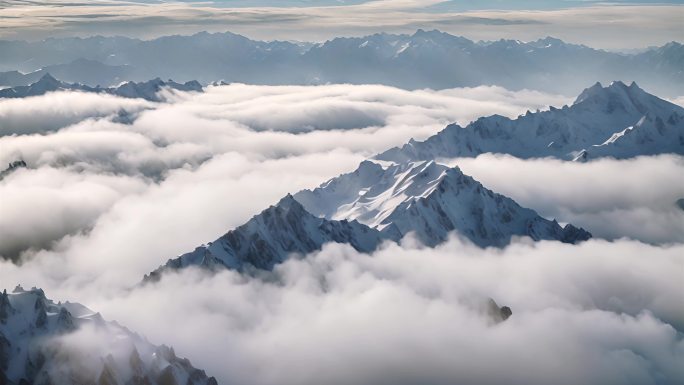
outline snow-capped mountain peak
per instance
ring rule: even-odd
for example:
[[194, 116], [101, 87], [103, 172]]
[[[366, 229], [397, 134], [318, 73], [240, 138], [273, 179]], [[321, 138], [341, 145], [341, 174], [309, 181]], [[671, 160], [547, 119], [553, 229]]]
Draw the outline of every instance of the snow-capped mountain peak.
[[573, 105], [578, 105], [583, 103], [597, 105], [604, 108], [606, 113], [612, 113], [615, 109], [620, 108], [627, 111], [634, 111], [642, 114], [647, 112], [649, 108], [653, 108], [657, 104], [650, 100], [651, 96], [642, 89], [633, 81], [629, 86], [621, 81], [612, 81], [609, 86], [603, 87], [599, 81], [591, 87], [584, 90], [576, 99]]
[[[516, 120], [495, 115], [479, 119], [464, 127], [453, 124], [422, 142], [410, 141], [401, 148], [393, 148], [375, 157], [381, 160], [399, 162], [433, 159], [477, 156], [483, 153], [506, 153], [520, 158], [553, 157], [569, 160], [582, 160], [604, 156], [623, 158], [664, 153], [684, 154], [684, 108], [649, 94], [633, 82], [629, 86], [618, 80], [605, 87], [597, 83], [583, 91], [572, 106], [521, 115]], [[622, 135], [626, 128], [637, 128], [638, 135]], [[606, 142], [617, 135], [622, 138], [613, 142]]]
[[430, 161], [388, 165], [384, 167], [377, 163], [366, 160], [352, 173], [342, 175], [326, 182], [314, 190], [304, 190], [296, 194], [295, 198], [300, 202], [311, 212], [319, 216], [329, 219], [353, 219], [372, 227], [382, 230], [385, 226], [383, 222], [401, 203], [428, 194], [434, 188], [444, 175], [447, 168]]
[[128, 384], [162, 384], [216, 385], [216, 380], [206, 375], [204, 371], [194, 368], [187, 359], [178, 358], [172, 348], [153, 345], [138, 335], [114, 322], [107, 322], [101, 316], [82, 305], [68, 302], [56, 303], [48, 299], [42, 289], [25, 290], [18, 285], [11, 294], [4, 290], [0, 295], [0, 384], [12, 385], [29, 384], [64, 384], [71, 383], [123, 385]]
[[165, 264], [145, 277], [146, 281], [158, 280], [162, 271], [179, 269], [191, 266], [200, 266], [212, 270], [226, 268], [241, 270], [255, 268], [269, 270], [293, 254], [306, 254], [320, 249], [324, 244], [332, 242], [348, 244], [362, 252], [372, 252], [386, 238], [378, 231], [353, 220], [329, 220], [312, 216], [293, 196], [288, 194], [275, 205], [271, 206], [252, 218], [247, 222], [217, 239], [190, 252], [170, 260]]
[[389, 238], [398, 240], [409, 233], [414, 233], [426, 244], [432, 246], [444, 242], [450, 232], [455, 231], [481, 246], [501, 246], [507, 244], [512, 235], [529, 236], [535, 239], [553, 239], [569, 242], [575, 242], [589, 238], [590, 234], [583, 230], [568, 226], [564, 229], [557, 223], [540, 217], [532, 210], [523, 208], [509, 198], [494, 193], [463, 173], [458, 167], [450, 168], [432, 161], [407, 162], [383, 166], [366, 161], [355, 171], [332, 179], [313, 190], [303, 190], [294, 196], [309, 211], [321, 217], [331, 219], [353, 219], [379, 230]]

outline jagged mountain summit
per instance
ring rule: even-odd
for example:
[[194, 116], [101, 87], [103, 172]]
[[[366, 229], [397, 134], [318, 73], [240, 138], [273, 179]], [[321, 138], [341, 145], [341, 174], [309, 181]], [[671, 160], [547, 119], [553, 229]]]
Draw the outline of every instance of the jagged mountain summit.
[[398, 242], [409, 233], [415, 233], [419, 240], [432, 247], [447, 240], [449, 234], [455, 231], [480, 246], [505, 246], [513, 236], [528, 236], [535, 240], [556, 240], [569, 243], [575, 243], [591, 238], [591, 233], [568, 224], [564, 228], [556, 222], [542, 218], [533, 210], [521, 207], [511, 199], [488, 190], [472, 178], [463, 174], [458, 168], [451, 168], [432, 162], [417, 162], [383, 166], [373, 161], [363, 161], [356, 171], [332, 179], [314, 190], [304, 190], [294, 196], [288, 195], [247, 222], [217, 239], [190, 252], [171, 259], [144, 278], [145, 283], [158, 280], [164, 272], [182, 269], [192, 266], [212, 271], [226, 268], [242, 271], [253, 269], [269, 270], [294, 254], [302, 255], [319, 250], [324, 244], [332, 242], [348, 244], [358, 251], [366, 253], [372, 252], [384, 241]]
[[376, 156], [377, 159], [398, 162], [460, 157], [473, 157], [483, 153], [497, 153], [508, 154], [521, 158], [553, 157], [568, 160], [585, 160], [602, 157], [627, 158], [643, 155], [652, 155], [666, 153], [684, 154], [684, 108], [659, 98], [646, 92], [633, 82], [629, 86], [617, 80], [606, 87], [598, 83], [582, 92], [572, 105], [560, 109], [552, 107], [547, 111], [526, 114], [515, 119], [511, 119], [497, 115], [481, 118], [464, 127], [454, 124], [447, 126], [444, 130], [421, 142], [412, 140], [400, 148], [393, 148]]
[[450, 233], [455, 231], [481, 247], [506, 245], [513, 236], [528, 236], [535, 240], [556, 240], [573, 243], [591, 238], [590, 234], [569, 224], [562, 228], [556, 221], [550, 221], [539, 216], [535, 211], [522, 207], [511, 199], [491, 191], [472, 178], [462, 173], [459, 168], [450, 168], [431, 161], [424, 161], [385, 165], [370, 161], [363, 161], [356, 171], [332, 179], [313, 190], [303, 190], [294, 196], [309, 212], [323, 218], [335, 220], [343, 219], [356, 220], [378, 230], [390, 239], [397, 240], [412, 232], [426, 245], [434, 246], [445, 241]]
[[86, 38], [47, 39], [43, 41], [0, 41], [0, 72], [0, 85], [11, 86], [30, 84], [47, 71], [66, 81], [111, 86], [125, 80], [140, 81], [156, 77], [190, 80], [195, 79], [205, 84], [223, 79], [228, 82], [271, 85], [344, 83], [359, 84], [381, 84], [410, 89], [432, 88], [439, 89], [485, 85], [498, 85], [510, 89], [534, 89], [570, 95], [580, 92], [580, 86], [597, 80], [632, 79], [668, 97], [679, 96], [684, 84], [682, 44], [674, 42], [636, 54], [621, 54], [568, 43], [549, 37], [534, 41], [504, 40], [479, 42], [437, 31], [418, 30], [412, 34], [393, 34], [381, 33], [360, 37], [338, 37], [322, 43], [297, 43], [277, 41], [257, 41], [232, 33], [199, 33], [189, 36], [165, 36], [150, 40], [95, 36]]
[[173, 349], [166, 346], [155, 346], [115, 322], [106, 322], [100, 315], [77, 303], [55, 303], [47, 298], [42, 290], [34, 288], [28, 291], [18, 286], [12, 293], [0, 292], [0, 384], [7, 385], [40, 384], [66, 385], [71, 384], [101, 384], [113, 385], [136, 384], [164, 384], [217, 385], [216, 379], [206, 376], [204, 371], [194, 368], [188, 360], [177, 357]]
[[183, 84], [177, 83], [171, 80], [165, 82], [159, 78], [144, 82], [126, 82], [114, 87], [107, 88], [93, 87], [77, 83], [68, 83], [60, 81], [56, 79], [48, 73], [47, 73], [37, 81], [27, 86], [19, 86], [0, 90], [0, 98], [19, 98], [42, 95], [49, 92], [60, 91], [77, 91], [109, 94], [129, 98], [140, 98], [152, 101], [162, 101], [162, 97], [158, 93], [164, 89], [170, 89], [182, 91], [187, 91], [202, 92], [204, 87], [196, 81], [190, 81]]
[[194, 265], [212, 270], [224, 268], [239, 270], [250, 268], [269, 270], [275, 265], [282, 262], [292, 254], [305, 254], [318, 250], [326, 243], [334, 242], [348, 244], [361, 252], [372, 252], [385, 238], [381, 233], [355, 221], [339, 220], [328, 220], [316, 217], [305, 210], [303, 206], [289, 194], [277, 203], [255, 216], [246, 223], [227, 233], [216, 240], [169, 261], [165, 264], [145, 277], [146, 282], [159, 279], [161, 273], [167, 270], [175, 270]]

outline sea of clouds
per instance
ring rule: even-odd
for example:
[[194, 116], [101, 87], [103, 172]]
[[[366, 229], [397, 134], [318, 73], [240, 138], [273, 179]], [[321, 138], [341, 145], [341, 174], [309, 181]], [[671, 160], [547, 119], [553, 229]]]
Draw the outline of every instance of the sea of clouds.
[[[452, 383], [575, 384], [676, 383], [684, 377], [684, 297], [684, 212], [674, 203], [684, 196], [684, 158], [671, 155], [573, 164], [550, 159], [526, 160], [496, 155], [447, 160], [491, 188], [546, 216], [585, 227], [597, 238], [579, 245], [518, 239], [505, 249], [479, 249], [455, 235], [447, 244], [428, 250], [409, 238], [400, 245], [387, 244], [370, 256], [343, 245], [327, 245], [322, 251], [290, 260], [265, 276], [248, 278], [226, 271], [210, 277], [193, 269], [165, 277], [159, 284], [133, 288], [144, 275], [170, 258], [216, 238], [285, 196], [354, 169], [361, 160], [412, 138], [425, 139], [453, 121], [463, 125], [478, 117], [495, 113], [511, 117], [549, 105], [562, 106], [570, 99], [531, 91], [512, 92], [496, 87], [431, 91], [408, 91], [382, 86], [269, 87], [237, 84], [210, 88], [204, 94], [168, 93], [164, 104], [73, 92], [0, 102], [0, 165], [22, 158], [29, 165], [0, 179], [0, 289], [18, 285], [43, 287], [50, 298], [80, 302], [158, 343], [168, 344], [223, 383], [252, 384]], [[477, 305], [486, 297], [513, 308], [513, 316], [502, 324], [492, 324]]]

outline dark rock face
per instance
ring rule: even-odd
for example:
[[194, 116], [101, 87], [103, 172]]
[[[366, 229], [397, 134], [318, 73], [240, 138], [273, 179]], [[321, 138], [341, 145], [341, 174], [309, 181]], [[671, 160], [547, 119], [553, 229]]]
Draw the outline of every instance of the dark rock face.
[[500, 323], [505, 321], [512, 316], [512, 311], [510, 307], [506, 306], [501, 307], [491, 298], [487, 300], [486, 307], [486, 314], [496, 323]]
[[[7, 370], [9, 362], [12, 347], [10, 342], [0, 331], [0, 373], [4, 373]], [[0, 381], [3, 379], [0, 377]]]
[[11, 173], [20, 168], [26, 168], [28, 167], [26, 162], [22, 160], [17, 160], [9, 163], [7, 168], [1, 171], [0, 172], [0, 180]]
[[675, 204], [679, 209], [684, 210], [684, 198], [679, 198], [675, 203]]
[[34, 323], [37, 328], [41, 328], [46, 326], [47, 322], [47, 309], [43, 298], [37, 297], [35, 302], [34, 309], [36, 310], [36, 314], [35, 318]]
[[560, 239], [562, 243], [569, 243], [573, 244], [588, 240], [588, 239], [592, 238], [592, 234], [582, 228], [578, 228], [568, 223], [562, 230], [562, 235]]
[[500, 313], [503, 319], [503, 320], [507, 320], [512, 314], [512, 310], [507, 306], [503, 306], [501, 309]]
[[6, 290], [3, 290], [3, 292], [0, 296], [0, 324], [5, 324], [8, 318], [14, 311], [9, 301], [9, 298]]
[[66, 308], [61, 308], [58, 315], [57, 322], [57, 328], [59, 332], [66, 333], [74, 331], [77, 329], [72, 316]]

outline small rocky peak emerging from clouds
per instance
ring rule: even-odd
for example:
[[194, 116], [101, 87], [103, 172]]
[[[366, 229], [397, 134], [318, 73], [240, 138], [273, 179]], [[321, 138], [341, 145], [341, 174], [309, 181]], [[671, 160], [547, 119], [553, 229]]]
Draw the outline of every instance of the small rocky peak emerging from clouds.
[[499, 306], [493, 298], [488, 298], [486, 305], [486, 314], [496, 323], [500, 323], [507, 320], [512, 315], [512, 311], [510, 307], [506, 306]]
[[2, 179], [11, 173], [21, 168], [26, 168], [28, 167], [26, 162], [20, 159], [16, 160], [9, 163], [8, 164], [7, 168], [1, 171], [0, 172], [0, 180]]
[[680, 198], [675, 202], [675, 206], [681, 210], [684, 211], [684, 198]]

